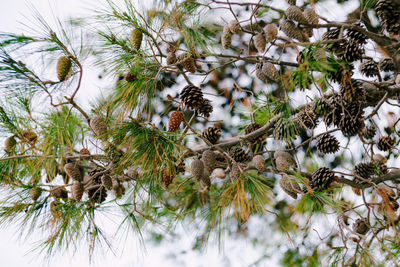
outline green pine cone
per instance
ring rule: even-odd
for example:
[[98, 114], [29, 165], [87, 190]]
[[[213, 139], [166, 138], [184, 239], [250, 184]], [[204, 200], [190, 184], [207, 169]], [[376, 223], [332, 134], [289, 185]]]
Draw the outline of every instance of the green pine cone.
[[139, 28], [135, 28], [137, 29], [132, 30], [130, 37], [130, 41], [135, 50], [139, 50], [142, 42], [143, 37], [143, 33]]
[[71, 60], [70, 58], [66, 56], [63, 56], [59, 58], [57, 65], [57, 76], [59, 80], [61, 82], [65, 80], [67, 76], [70, 71], [72, 64]]

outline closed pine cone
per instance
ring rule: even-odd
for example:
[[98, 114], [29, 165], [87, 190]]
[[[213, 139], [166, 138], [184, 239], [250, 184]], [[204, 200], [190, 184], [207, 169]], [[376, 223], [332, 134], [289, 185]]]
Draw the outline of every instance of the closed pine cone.
[[276, 167], [280, 171], [286, 172], [287, 171], [291, 168], [297, 168], [297, 164], [295, 160], [291, 154], [287, 152], [283, 151], [275, 151], [274, 155]]
[[108, 174], [104, 174], [101, 176], [101, 180], [102, 184], [106, 189], [111, 190], [113, 185], [112, 183], [112, 179], [111, 176], [107, 175]]
[[265, 161], [264, 157], [261, 155], [256, 155], [255, 157], [254, 155], [252, 162], [253, 160], [254, 165], [258, 171], [263, 172], [266, 170]]
[[72, 193], [72, 198], [76, 201], [78, 202], [81, 201], [84, 191], [84, 186], [81, 182], [77, 181], [73, 181], [71, 189]]
[[308, 42], [309, 40], [308, 36], [290, 20], [283, 20], [282, 22], [281, 20], [280, 26], [281, 30], [290, 38], [298, 40], [301, 42]]
[[183, 113], [179, 111], [174, 111], [171, 115], [169, 121], [169, 126], [168, 131], [173, 132], [177, 131], [178, 130], [183, 119]]
[[166, 61], [168, 65], [172, 65], [176, 63], [177, 62], [177, 58], [175, 52], [176, 51], [172, 51], [168, 53], [167, 56]]
[[71, 69], [72, 63], [70, 58], [66, 56], [61, 56], [63, 57], [60, 57], [57, 63], [57, 76], [60, 82], [64, 81], [66, 78]]
[[295, 180], [295, 178], [289, 175], [285, 174], [284, 173], [279, 181], [279, 184], [280, 186], [284, 191], [286, 193], [290, 196], [295, 199], [297, 199], [297, 194], [301, 192], [301, 189], [299, 185]]
[[38, 187], [33, 187], [32, 189], [31, 187], [29, 194], [30, 192], [30, 196], [33, 201], [36, 201], [40, 196], [42, 192], [42, 189]]
[[230, 178], [232, 182], [235, 182], [238, 178], [239, 180], [240, 174], [241, 176], [241, 171], [240, 171], [238, 163], [234, 162], [231, 167]]
[[49, 191], [51, 196], [53, 196], [55, 198], [60, 198], [67, 199], [68, 197], [68, 193], [66, 189], [62, 186], [57, 186], [59, 187], [55, 187]]
[[265, 76], [274, 81], [278, 80], [279, 76], [279, 73], [274, 64], [270, 63], [272, 62], [263, 62], [262, 67], [262, 71]]
[[76, 181], [82, 181], [83, 177], [82, 178], [82, 173], [79, 166], [79, 164], [77, 161], [73, 163], [68, 163], [64, 165], [64, 170], [67, 175], [72, 179]]
[[97, 136], [104, 136], [107, 132], [107, 126], [105, 120], [100, 116], [95, 116], [91, 118], [89, 123], [90, 127]]
[[142, 42], [143, 37], [143, 33], [140, 29], [136, 28], [137, 29], [132, 30], [130, 36], [130, 41], [135, 50], [139, 50]]
[[266, 40], [264, 35], [262, 34], [264, 33], [257, 33], [254, 37], [254, 44], [256, 48], [259, 53], [264, 53], [266, 45]]
[[204, 173], [204, 165], [203, 161], [199, 160], [200, 159], [197, 159], [193, 160], [190, 166], [190, 171], [192, 175], [192, 176], [196, 181], [200, 181], [201, 180]]
[[288, 19], [293, 20], [301, 24], [308, 24], [308, 21], [300, 8], [294, 5], [293, 5], [286, 9], [285, 14], [286, 15]]
[[223, 31], [221, 37], [221, 43], [223, 48], [225, 49], [229, 49], [231, 45], [232, 39], [232, 34], [228, 26], [225, 26], [223, 29]]
[[276, 38], [278, 33], [278, 29], [277, 28], [274, 24], [270, 23], [263, 28], [263, 30], [265, 35], [269, 42], [273, 42]]
[[215, 153], [213, 151], [209, 150], [205, 150], [202, 154], [202, 156], [201, 160], [203, 161], [204, 167], [206, 171], [208, 174], [209, 175], [211, 174], [215, 167], [216, 159]]
[[240, 32], [241, 30], [241, 28], [239, 22], [235, 20], [233, 20], [228, 23], [228, 27], [230, 31], [232, 34], [236, 34]]

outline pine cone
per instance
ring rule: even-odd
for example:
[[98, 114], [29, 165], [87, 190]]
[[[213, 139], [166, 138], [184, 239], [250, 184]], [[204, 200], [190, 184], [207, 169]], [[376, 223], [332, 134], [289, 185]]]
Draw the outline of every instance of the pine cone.
[[53, 196], [55, 198], [60, 198], [67, 199], [68, 197], [68, 193], [66, 189], [62, 186], [57, 186], [59, 187], [55, 187], [49, 191], [51, 196]]
[[365, 235], [369, 230], [369, 228], [365, 221], [363, 219], [359, 218], [353, 224], [353, 231], [361, 235]]
[[254, 164], [254, 165], [259, 172], [264, 172], [266, 170], [265, 161], [264, 157], [261, 155], [257, 155], [255, 156], [254, 156], [252, 160]]
[[316, 190], [324, 190], [328, 188], [333, 181], [335, 176], [333, 171], [326, 167], [321, 167], [312, 173], [310, 184], [311, 189], [315, 191]]
[[100, 116], [95, 116], [91, 118], [90, 117], [89, 125], [90, 127], [97, 136], [104, 136], [107, 132], [107, 126], [105, 120]]
[[303, 12], [303, 14], [309, 24], [318, 24], [318, 16], [314, 9], [312, 8], [306, 8]]
[[202, 153], [202, 157], [201, 160], [203, 161], [204, 167], [208, 175], [209, 176], [212, 172], [214, 170], [216, 161], [216, 157], [214, 152], [210, 150], [206, 150]]
[[289, 153], [285, 151], [280, 151], [278, 150], [274, 152], [274, 157], [276, 166], [279, 171], [287, 172], [290, 168], [297, 168], [297, 164], [293, 156]]
[[22, 134], [24, 140], [29, 142], [30, 143], [36, 143], [38, 137], [36, 133], [31, 131], [23, 131]]
[[297, 194], [301, 192], [301, 189], [299, 185], [296, 181], [295, 178], [284, 173], [279, 181], [279, 184], [280, 186], [284, 191], [286, 193], [290, 196], [295, 199], [297, 199]]
[[35, 201], [40, 197], [42, 193], [42, 189], [38, 187], [33, 187], [32, 189], [31, 187], [29, 194], [30, 192], [30, 196], [33, 201]]
[[378, 141], [377, 146], [378, 149], [382, 151], [388, 151], [392, 150], [394, 144], [394, 140], [389, 136], [381, 136]]
[[382, 165], [386, 163], [387, 162], [387, 158], [380, 154], [374, 154], [373, 157], [373, 163], [380, 165]]
[[277, 28], [274, 24], [270, 23], [263, 28], [263, 30], [265, 35], [269, 42], [273, 42], [276, 38], [278, 33], [278, 29]]
[[179, 111], [174, 111], [171, 115], [169, 121], [169, 126], [168, 131], [173, 132], [177, 131], [178, 130], [183, 119], [183, 113]]
[[130, 82], [134, 82], [137, 78], [137, 76], [136, 75], [132, 73], [128, 73], [125, 77], [125, 79], [128, 83]]
[[341, 121], [339, 127], [341, 128], [340, 129], [344, 135], [349, 137], [354, 136], [363, 128], [363, 121], [359, 118], [354, 119], [350, 117], [346, 116], [344, 116]]
[[382, 23], [382, 26], [390, 33], [396, 35], [398, 35], [400, 30], [400, 14], [398, 5], [395, 1], [389, 0], [379, 0], [376, 5], [375, 8], [376, 11], [378, 16]]
[[211, 185], [210, 173], [209, 175], [205, 169], [204, 172], [200, 180], [198, 181], [200, 186], [201, 186], [203, 191], [208, 191]]
[[263, 64], [259, 63], [258, 62], [255, 66], [256, 70], [255, 69], [256, 77], [262, 81], [264, 81], [264, 82], [268, 80], [268, 78], [264, 73], [262, 70]]
[[231, 181], [234, 182], [240, 178], [241, 172], [239, 168], [239, 167], [238, 163], [234, 162], [231, 167], [230, 178]]
[[361, 133], [364, 138], [368, 139], [372, 139], [376, 134], [376, 130], [375, 126], [371, 125], [372, 126], [367, 126], [363, 129]]
[[308, 20], [306, 18], [303, 14], [302, 10], [298, 7], [294, 5], [291, 5], [290, 7], [286, 9], [285, 14], [288, 19], [293, 20], [301, 24], [308, 24]]
[[371, 60], [367, 60], [360, 64], [359, 69], [360, 72], [367, 77], [371, 77], [378, 76], [379, 74], [378, 64], [375, 61]]
[[114, 193], [116, 197], [116, 198], [120, 198], [124, 195], [126, 190], [125, 188], [118, 180], [114, 179], [113, 182], [113, 186], [112, 186]]
[[66, 56], [63, 56], [59, 58], [57, 64], [57, 76], [60, 82], [63, 82], [66, 78], [71, 69], [72, 65], [72, 62], [70, 58]]
[[[362, 33], [356, 30], [348, 29], [346, 34], [345, 35], [346, 38], [350, 40], [354, 41], [361, 45], [365, 44], [367, 39], [367, 36], [366, 36]], [[364, 28], [360, 23], [356, 23], [355, 25], [360, 26], [363, 28]]]
[[326, 76], [336, 82], [342, 84], [344, 79], [345, 81], [347, 78], [352, 76], [354, 72], [354, 66], [351, 64], [347, 64], [343, 62], [343, 63], [336, 65], [334, 71], [331, 71], [327, 70], [327, 72]]
[[83, 148], [79, 151], [79, 155], [84, 156], [89, 156], [91, 154], [89, 150], [87, 148]]
[[84, 191], [84, 186], [81, 182], [77, 181], [73, 181], [71, 189], [72, 194], [72, 198], [76, 201], [78, 202], [81, 201]]
[[296, 5], [296, 0], [286, 0], [289, 5]]
[[101, 203], [105, 201], [107, 196], [107, 191], [103, 186], [99, 185], [98, 187], [92, 188], [88, 190], [88, 196], [91, 201], [95, 203]]
[[228, 27], [231, 33], [233, 34], [237, 34], [241, 31], [241, 27], [238, 21], [234, 20], [233, 20], [228, 23]]
[[353, 174], [356, 175], [354, 179], [355, 180], [361, 183], [363, 183], [362, 179], [358, 178], [357, 176], [358, 176], [364, 179], [368, 179], [374, 174], [375, 170], [375, 165], [372, 163], [359, 163], [354, 167]]
[[[312, 8], [308, 8], [303, 11], [303, 14], [309, 24], [312, 24], [317, 25], [318, 23], [318, 16], [314, 9]], [[307, 32], [309, 37], [312, 37], [313, 35], [313, 28], [305, 28], [304, 30]]]
[[17, 143], [14, 137], [15, 136], [11, 136], [5, 139], [4, 148], [5, 152], [10, 153], [13, 151]]
[[130, 41], [135, 50], [139, 50], [142, 42], [143, 37], [143, 33], [140, 29], [136, 28], [137, 29], [132, 30], [130, 36]]
[[295, 24], [292, 21], [288, 20], [283, 20], [282, 22], [281, 20], [280, 26], [281, 30], [290, 38], [299, 40], [301, 42], [308, 42], [309, 40], [308, 36], [299, 28], [297, 28]]
[[214, 127], [208, 127], [208, 128], [203, 130], [202, 136], [210, 142], [211, 143], [215, 145], [221, 136], [221, 129]]
[[190, 72], [190, 73], [194, 73], [196, 72], [196, 68], [195, 61], [193, 57], [190, 53], [185, 53], [187, 54], [183, 54], [179, 56], [178, 57], [178, 63], [182, 65], [184, 69]]
[[336, 29], [329, 30], [322, 35], [322, 40], [324, 41], [338, 39], [340, 34], [340, 29], [338, 28], [334, 28]]
[[296, 120], [299, 124], [305, 128], [312, 129], [313, 129], [317, 126], [318, 122], [318, 116], [314, 111], [314, 107], [308, 106], [305, 109], [300, 111], [296, 116]]
[[213, 110], [213, 106], [211, 105], [211, 101], [207, 99], [204, 98], [204, 100], [202, 104], [198, 109], [198, 114], [203, 116], [207, 118], [209, 117]]
[[236, 146], [231, 149], [230, 152], [229, 151], [231, 157], [237, 162], [246, 162], [250, 160], [250, 156], [240, 147]]
[[379, 61], [378, 66], [379, 70], [387, 72], [396, 70], [395, 69], [394, 62], [392, 58], [383, 58]]
[[108, 174], [104, 174], [101, 176], [101, 180], [102, 184], [106, 189], [111, 190], [113, 185], [112, 183], [112, 179], [111, 176], [107, 175]]
[[327, 133], [325, 133], [317, 139], [316, 144], [318, 150], [325, 154], [336, 153], [339, 149], [339, 141], [333, 136]]
[[124, 154], [124, 152], [119, 148], [113, 144], [111, 143], [109, 143], [104, 149], [106, 155], [108, 159], [114, 163], [115, 164], [117, 164], [123, 156]]
[[364, 96], [364, 91], [363, 87], [362, 82], [352, 79], [349, 80], [343, 80], [342, 83], [340, 91], [344, 100], [348, 103], [357, 102], [355, 101], [363, 100]]
[[364, 50], [360, 47], [359, 43], [355, 42], [356, 41], [349, 40], [346, 45], [343, 53], [341, 56], [341, 57], [344, 61], [351, 62], [361, 59], [364, 52]]
[[168, 53], [167, 56], [166, 61], [168, 65], [172, 65], [176, 63], [177, 62], [177, 58], [175, 52], [176, 51], [172, 51]]
[[83, 177], [82, 176], [82, 172], [79, 166], [79, 162], [77, 161], [73, 163], [68, 163], [64, 165], [64, 170], [67, 175], [72, 179], [76, 181], [82, 181]]
[[263, 74], [268, 78], [274, 81], [278, 80], [279, 77], [279, 73], [274, 64], [273, 64], [269, 62], [265, 61], [264, 63], [263, 61], [262, 67], [261, 69]]
[[202, 178], [204, 174], [204, 165], [203, 161], [199, 160], [200, 159], [196, 159], [194, 160], [193, 160], [190, 166], [190, 171], [192, 176], [196, 181], [200, 181]]
[[221, 43], [223, 48], [225, 49], [229, 49], [231, 46], [232, 38], [232, 34], [230, 30], [228, 25], [224, 27], [223, 30], [221, 37]]
[[254, 37], [254, 45], [259, 53], [264, 53], [266, 45], [266, 40], [264, 35], [262, 34], [264, 33], [257, 33]]
[[188, 107], [192, 109], [197, 109], [201, 107], [201, 106], [204, 102], [203, 93], [202, 93], [200, 88], [193, 85], [186, 85], [182, 90], [180, 94], [180, 98], [183, 103]]

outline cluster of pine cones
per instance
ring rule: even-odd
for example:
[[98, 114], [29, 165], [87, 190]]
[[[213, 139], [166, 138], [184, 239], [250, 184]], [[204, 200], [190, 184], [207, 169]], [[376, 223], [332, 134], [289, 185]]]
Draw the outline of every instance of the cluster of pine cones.
[[[70, 179], [72, 180], [72, 184], [70, 187], [70, 193], [67, 189], [70, 185], [53, 186], [48, 192], [54, 199], [50, 206], [52, 214], [55, 216], [59, 215], [61, 205], [58, 205], [61, 200], [66, 201], [73, 200], [78, 202], [82, 201], [84, 193], [87, 193], [87, 203], [103, 203], [106, 199], [108, 190], [112, 190], [117, 198], [121, 198], [125, 193], [125, 187], [122, 183], [137, 179], [138, 175], [137, 169], [129, 168], [126, 173], [118, 175], [110, 175], [109, 171], [106, 168], [90, 163], [90, 169], [86, 174], [82, 165], [84, 162], [70, 158], [73, 157], [72, 153], [66, 153], [63, 167], [63, 171], [60, 171], [60, 174], [64, 173], [69, 178], [66, 182]], [[30, 190], [30, 196], [33, 201], [37, 201], [45, 190], [34, 184]], [[83, 148], [80, 152], [80, 155], [90, 155], [87, 149]]]

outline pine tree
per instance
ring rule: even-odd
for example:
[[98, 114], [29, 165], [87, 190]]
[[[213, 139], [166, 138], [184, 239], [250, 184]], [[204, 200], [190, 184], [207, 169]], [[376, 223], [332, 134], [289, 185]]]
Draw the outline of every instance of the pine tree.
[[[88, 23], [66, 22], [53, 29], [40, 15], [38, 35], [0, 33], [0, 86], [6, 89], [1, 91], [0, 128], [4, 143], [0, 160], [0, 184], [3, 189], [0, 202], [0, 224], [20, 224], [22, 233], [31, 233], [48, 228], [48, 234], [39, 247], [52, 256], [69, 249], [69, 244], [86, 246], [92, 254], [97, 243], [106, 242], [96, 214], [107, 214], [110, 209], [121, 216], [114, 220], [118, 227], [154, 233], [159, 225], [172, 233], [178, 224], [197, 227], [202, 234], [200, 247], [212, 241], [211, 235], [232, 234], [236, 228], [258, 218], [277, 239], [265, 234], [257, 236], [256, 244], [282, 248], [289, 242], [297, 242], [298, 250], [289, 249], [282, 256], [282, 266], [295, 266], [306, 261], [310, 265], [383, 265], [388, 261], [394, 266], [399, 264], [398, 228], [400, 223], [396, 190], [400, 190], [400, 176], [395, 165], [400, 140], [398, 118], [382, 121], [392, 115], [386, 111], [396, 107], [400, 90], [399, 14], [396, 1], [363, 2], [344, 22], [318, 14], [318, 6], [306, 1], [300, 6], [291, 0], [284, 10], [259, 1], [253, 4], [237, 1], [156, 1], [159, 5], [137, 7], [129, 0], [118, 6], [111, 1]], [[114, 82], [100, 89], [92, 102], [85, 104], [87, 71], [95, 69]], [[325, 216], [333, 223], [325, 239], [314, 238], [315, 231], [323, 233]], [[370, 250], [380, 251], [381, 257], [373, 259]], [[384, 155], [377, 163], [377, 149]]]

